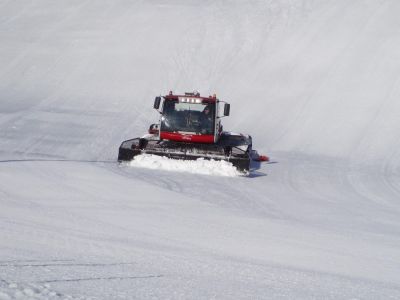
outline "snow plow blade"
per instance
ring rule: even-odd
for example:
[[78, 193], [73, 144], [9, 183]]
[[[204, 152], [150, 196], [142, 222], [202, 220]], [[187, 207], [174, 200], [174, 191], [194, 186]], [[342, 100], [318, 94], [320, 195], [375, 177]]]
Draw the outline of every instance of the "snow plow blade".
[[240, 171], [247, 172], [249, 171], [251, 158], [250, 157], [252, 141], [250, 136], [238, 135], [222, 135], [217, 144], [202, 144], [175, 142], [166, 140], [149, 140], [142, 138], [133, 139], [122, 142], [122, 143], [119, 149], [118, 161], [130, 161], [136, 156], [142, 154], [149, 154], [167, 157], [172, 159], [189, 160], [195, 160], [201, 158], [209, 160], [224, 160], [229, 162]]

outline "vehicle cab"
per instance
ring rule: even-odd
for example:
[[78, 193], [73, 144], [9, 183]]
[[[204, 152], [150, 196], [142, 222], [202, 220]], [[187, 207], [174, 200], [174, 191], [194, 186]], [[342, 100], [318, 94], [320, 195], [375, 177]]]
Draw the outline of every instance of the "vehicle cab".
[[[183, 95], [174, 95], [171, 91], [168, 95], [161, 97], [156, 97], [154, 104], [154, 108], [158, 110], [161, 114], [159, 126], [159, 138], [162, 140], [168, 140], [180, 142], [213, 144], [217, 142], [222, 131], [221, 117], [229, 115], [230, 105], [220, 100], [215, 95], [207, 97], [203, 97], [198, 93], [186, 93]], [[220, 103], [224, 103], [223, 113], [220, 117]]]

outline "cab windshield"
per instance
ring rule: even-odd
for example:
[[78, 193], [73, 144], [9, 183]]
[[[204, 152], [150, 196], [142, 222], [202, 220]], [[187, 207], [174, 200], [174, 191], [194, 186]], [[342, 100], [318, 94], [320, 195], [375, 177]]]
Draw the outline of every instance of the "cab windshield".
[[183, 102], [176, 100], [164, 100], [163, 115], [161, 119], [161, 131], [172, 132], [187, 132], [199, 134], [214, 134], [214, 119], [215, 113], [214, 104], [202, 102], [203, 103], [193, 103]]

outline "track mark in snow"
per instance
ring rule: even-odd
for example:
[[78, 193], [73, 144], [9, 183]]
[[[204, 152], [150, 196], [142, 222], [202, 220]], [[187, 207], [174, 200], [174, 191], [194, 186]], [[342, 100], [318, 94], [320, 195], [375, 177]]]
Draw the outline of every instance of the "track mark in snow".
[[163, 275], [147, 275], [145, 276], [123, 276], [107, 277], [103, 277], [83, 278], [61, 279], [48, 280], [42, 281], [38, 281], [35, 283], [46, 283], [65, 282], [77, 282], [84, 281], [103, 280], [116, 280], [135, 279], [143, 279], [160, 278], [165, 276]]
[[70, 162], [89, 163], [117, 163], [117, 161], [111, 160], [83, 160], [65, 159], [10, 159], [6, 160], [0, 160], [0, 163], [17, 163], [22, 162], [20, 163], [27, 162]]
[[24, 265], [16, 264], [0, 264], [0, 267], [44, 267], [63, 266], [68, 267], [83, 266], [88, 267], [107, 266], [116, 266], [129, 265], [133, 265], [136, 263], [114, 263], [106, 264], [100, 263], [94, 264], [96, 263], [90, 264], [91, 263], [84, 264], [86, 263], [66, 264], [53, 264], [49, 263], [51, 264], [22, 264]]
[[0, 261], [0, 264], [16, 263], [20, 263], [37, 262], [66, 262], [70, 262], [74, 260], [2, 260], [4, 261]]

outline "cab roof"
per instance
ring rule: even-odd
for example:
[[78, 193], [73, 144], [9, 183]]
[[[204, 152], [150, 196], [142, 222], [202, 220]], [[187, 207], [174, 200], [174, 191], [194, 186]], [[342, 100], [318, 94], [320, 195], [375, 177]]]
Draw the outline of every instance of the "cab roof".
[[218, 100], [215, 94], [211, 96], [211, 95], [207, 97], [201, 96], [200, 93], [196, 92], [192, 93], [185, 93], [184, 95], [174, 94], [173, 95], [172, 90], [169, 94], [164, 96], [165, 99], [168, 100], [177, 100], [181, 98], [194, 99], [200, 99], [203, 101], [201, 102], [206, 102], [211, 103], [218, 102]]

